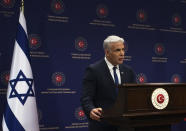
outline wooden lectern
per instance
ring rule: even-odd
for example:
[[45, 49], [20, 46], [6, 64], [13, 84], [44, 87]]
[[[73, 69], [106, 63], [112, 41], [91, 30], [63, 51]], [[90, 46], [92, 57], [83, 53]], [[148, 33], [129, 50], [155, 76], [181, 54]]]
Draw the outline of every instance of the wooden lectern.
[[132, 127], [136, 131], [171, 131], [171, 124], [180, 123], [186, 116], [186, 83], [180, 83], [177, 84], [173, 83], [147, 83], [145, 84], [124, 84], [118, 87], [119, 89], [118, 96], [116, 101], [114, 105], [107, 109], [103, 109], [103, 121], [107, 121], [111, 124], [116, 125], [120, 128], [120, 131], [124, 130], [124, 128]]

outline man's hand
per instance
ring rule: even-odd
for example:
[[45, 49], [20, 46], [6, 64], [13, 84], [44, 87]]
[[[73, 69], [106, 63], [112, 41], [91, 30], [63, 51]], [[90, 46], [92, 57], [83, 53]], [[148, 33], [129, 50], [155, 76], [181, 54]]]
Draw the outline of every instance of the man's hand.
[[100, 121], [100, 119], [102, 115], [102, 108], [95, 108], [91, 110], [90, 114], [90, 118], [94, 120]]

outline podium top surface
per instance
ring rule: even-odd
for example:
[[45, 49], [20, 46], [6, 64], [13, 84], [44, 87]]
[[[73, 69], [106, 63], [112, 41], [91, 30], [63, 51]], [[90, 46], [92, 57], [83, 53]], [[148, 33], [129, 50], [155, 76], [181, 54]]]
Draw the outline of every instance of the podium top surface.
[[161, 86], [168, 87], [172, 87], [170, 86], [175, 87], [182, 86], [186, 86], [186, 83], [140, 83], [136, 84], [123, 84], [119, 87], [123, 86], [126, 87], [149, 87], [147, 86], [156, 87], [160, 86], [163, 87]]

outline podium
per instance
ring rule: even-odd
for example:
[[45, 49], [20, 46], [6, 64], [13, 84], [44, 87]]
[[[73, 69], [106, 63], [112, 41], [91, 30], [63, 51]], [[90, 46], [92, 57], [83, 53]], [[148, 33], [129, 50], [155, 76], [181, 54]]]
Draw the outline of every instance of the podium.
[[171, 125], [183, 121], [184, 118], [186, 118], [186, 83], [177, 83], [179, 84], [171, 83], [146, 83], [144, 84], [125, 84], [118, 86], [119, 89], [118, 96], [115, 103], [109, 108], [103, 110], [103, 116], [102, 120], [114, 125], [118, 126], [120, 131], [124, 131], [125, 128], [132, 128], [136, 131], [171, 131]]

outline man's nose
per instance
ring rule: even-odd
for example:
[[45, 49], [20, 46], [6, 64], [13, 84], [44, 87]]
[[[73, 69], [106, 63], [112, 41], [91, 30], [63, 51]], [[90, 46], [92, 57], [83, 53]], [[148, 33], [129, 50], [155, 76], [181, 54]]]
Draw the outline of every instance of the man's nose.
[[120, 52], [120, 55], [124, 55], [125, 53], [124, 49], [123, 51], [122, 49]]

